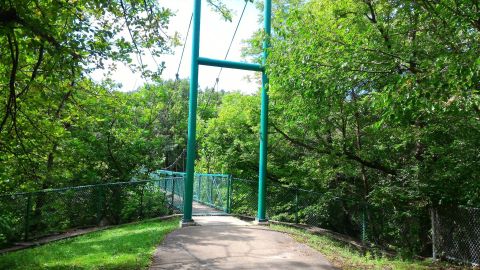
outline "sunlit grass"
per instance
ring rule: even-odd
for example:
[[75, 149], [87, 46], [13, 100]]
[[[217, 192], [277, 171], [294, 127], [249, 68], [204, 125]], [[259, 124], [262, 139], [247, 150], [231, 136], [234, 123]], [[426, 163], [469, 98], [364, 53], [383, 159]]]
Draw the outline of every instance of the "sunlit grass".
[[165, 221], [151, 220], [138, 223], [125, 225], [110, 229], [91, 233], [74, 238], [60, 241], [34, 248], [10, 253], [0, 256], [0, 269], [144, 269], [150, 264], [152, 256], [156, 246], [164, 239], [166, 235], [177, 228], [179, 223], [178, 219], [171, 219]]
[[341, 242], [335, 240], [326, 236], [316, 235], [303, 230], [279, 225], [271, 225], [271, 228], [278, 231], [289, 233], [293, 238], [299, 242], [304, 243], [320, 252], [333, 264], [337, 267], [348, 270], [367, 269], [393, 269], [397, 270], [424, 269], [461, 269], [461, 267], [454, 267], [454, 266], [441, 263], [435, 263], [431, 260], [426, 260], [422, 261], [418, 260], [405, 260], [392, 258], [373, 256], [367, 252], [365, 255]]

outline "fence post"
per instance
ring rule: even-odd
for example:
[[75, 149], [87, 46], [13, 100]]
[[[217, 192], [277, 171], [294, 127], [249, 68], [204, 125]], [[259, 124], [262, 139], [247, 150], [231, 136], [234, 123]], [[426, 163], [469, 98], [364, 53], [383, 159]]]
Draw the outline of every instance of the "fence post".
[[229, 214], [230, 212], [230, 202], [231, 198], [230, 194], [231, 190], [231, 176], [230, 174], [227, 178], [227, 192], [226, 196], [227, 194], [226, 207], [226, 213]]
[[432, 206], [431, 211], [431, 218], [432, 236], [432, 256], [433, 260], [435, 260], [437, 259], [436, 244], [436, 225], [435, 227], [436, 219], [436, 215], [435, 210]]
[[175, 178], [172, 178], [172, 193], [171, 191], [172, 196], [171, 201], [171, 205], [174, 206], [174, 202], [175, 190]]
[[202, 176], [200, 175], [198, 175], [197, 178], [198, 183], [197, 198], [198, 201], [201, 201], [201, 184]]
[[364, 244], [366, 243], [368, 239], [367, 238], [367, 231], [366, 233], [367, 228], [366, 213], [367, 206], [365, 203], [362, 208], [362, 234], [361, 239], [362, 237], [362, 243]]
[[298, 204], [298, 188], [295, 188], [295, 223], [297, 224], [299, 223], [298, 214], [299, 209]]
[[231, 178], [232, 176], [230, 184], [231, 186], [230, 190], [230, 194], [229, 199], [230, 197], [230, 201], [229, 210], [231, 214], [234, 203], [234, 179], [232, 175]]
[[212, 176], [211, 178], [210, 185], [210, 195], [209, 202], [207, 203], [212, 204], [213, 204], [213, 184], [215, 177], [216, 176]]
[[141, 194], [140, 201], [139, 217], [142, 218], [143, 218], [143, 202], [144, 194], [145, 184], [142, 184]]
[[103, 203], [103, 186], [98, 186], [97, 197], [97, 224], [98, 226], [101, 222], [102, 215]]
[[27, 203], [25, 215], [24, 232], [24, 241], [27, 241], [29, 236], [30, 218], [31, 199], [31, 194], [30, 192], [27, 196]]

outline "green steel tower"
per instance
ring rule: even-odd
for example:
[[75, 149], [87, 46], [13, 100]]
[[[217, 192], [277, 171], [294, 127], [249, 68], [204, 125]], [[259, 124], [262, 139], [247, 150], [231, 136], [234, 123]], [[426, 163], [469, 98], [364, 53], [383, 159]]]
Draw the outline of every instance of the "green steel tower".
[[259, 165], [258, 200], [258, 206], [257, 221], [262, 222], [266, 222], [265, 194], [266, 190], [267, 158], [268, 116], [268, 79], [264, 67], [268, 55], [269, 41], [271, 33], [271, 0], [264, 0], [264, 23], [265, 39], [263, 43], [263, 54], [262, 65], [256, 64], [204, 58], [199, 56], [199, 51], [201, 11], [201, 0], [194, 0], [193, 19], [192, 53], [189, 101], [188, 131], [186, 175], [184, 197], [184, 210], [183, 214], [182, 225], [186, 226], [195, 224], [192, 218], [193, 187], [196, 152], [196, 124], [198, 85], [198, 75], [199, 65], [213, 66], [227, 68], [238, 69], [262, 72], [261, 111], [260, 144]]

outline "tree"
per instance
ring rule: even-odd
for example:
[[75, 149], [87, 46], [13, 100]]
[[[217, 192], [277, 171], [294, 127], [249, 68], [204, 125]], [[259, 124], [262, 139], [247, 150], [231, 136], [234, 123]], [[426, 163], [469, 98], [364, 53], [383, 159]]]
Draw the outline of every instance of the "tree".
[[[145, 76], [159, 74], [162, 67], [156, 72], [148, 71], [142, 62], [142, 54], [148, 49], [154, 56], [167, 52], [175, 39], [166, 35], [164, 31], [172, 14], [170, 10], [162, 8], [154, 1], [37, 1], [3, 1], [0, 7], [0, 63], [0, 72], [5, 75], [0, 80], [2, 87], [2, 112], [0, 116], [0, 141], [3, 162], [18, 164], [7, 167], [5, 173], [15, 172], [23, 179], [35, 179], [37, 186], [45, 188], [51, 186], [50, 180], [55, 166], [55, 158], [59, 151], [59, 140], [68, 135], [75, 108], [72, 104], [72, 98], [90, 86], [85, 78], [93, 68], [104, 68], [107, 60], [128, 63], [132, 68], [141, 70]], [[131, 60], [131, 54], [137, 55], [139, 65], [134, 65]]]
[[[315, 0], [311, 1], [279, 1], [275, 3], [274, 31], [267, 69], [270, 80], [271, 122], [270, 159], [271, 173], [287, 185], [296, 185], [300, 174], [303, 186], [322, 190], [348, 200], [364, 201], [370, 208], [369, 223], [378, 242], [405, 248], [406, 252], [418, 252], [425, 249], [425, 241], [428, 206], [451, 204], [479, 205], [480, 191], [478, 184], [479, 121], [479, 54], [478, 3], [470, 1], [341, 1]], [[259, 39], [263, 35], [256, 33], [247, 52], [254, 55], [259, 52]], [[278, 138], [285, 151], [275, 149]]]

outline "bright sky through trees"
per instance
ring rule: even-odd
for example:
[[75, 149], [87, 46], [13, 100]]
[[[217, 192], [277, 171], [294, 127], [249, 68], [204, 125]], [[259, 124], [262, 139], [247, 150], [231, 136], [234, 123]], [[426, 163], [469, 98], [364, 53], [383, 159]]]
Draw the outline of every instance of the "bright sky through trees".
[[[227, 49], [244, 5], [244, 1], [238, 0], [227, 0], [226, 4], [233, 12], [233, 22], [224, 21], [220, 14], [216, 13], [205, 2], [202, 8], [200, 55], [205, 57], [223, 59]], [[241, 50], [244, 45], [243, 41], [251, 37], [253, 33], [259, 26], [258, 20], [259, 12], [253, 4], [249, 3], [246, 10], [228, 57], [229, 60], [241, 61]], [[228, 91], [239, 90], [245, 93], [255, 93], [259, 86], [253, 78], [254, 72], [224, 69], [221, 74], [218, 89], [223, 89]], [[184, 40], [192, 11], [193, 5], [192, 0], [181, 0], [177, 1], [162, 1], [161, 6], [171, 9], [177, 15], [172, 18], [168, 31], [169, 34], [179, 33], [182, 41]], [[141, 86], [144, 82], [139, 73], [134, 73], [126, 66], [119, 63], [117, 71], [113, 73], [112, 80], [122, 84], [121, 91], [131, 91]], [[162, 74], [163, 79], [174, 79], [182, 50], [182, 45], [174, 49], [174, 55], [166, 55], [161, 58], [154, 58], [159, 63], [165, 60], [166, 68]], [[199, 83], [201, 88], [213, 87], [219, 68], [209, 67], [200, 67]], [[191, 46], [191, 36], [189, 36], [179, 74], [181, 78], [188, 78], [190, 74]], [[142, 60], [152, 69], [155, 67], [155, 63], [148, 51]], [[99, 81], [106, 70], [97, 70], [92, 77]], [[136, 57], [131, 58], [136, 62]], [[246, 77], [250, 76], [251, 80]]]

